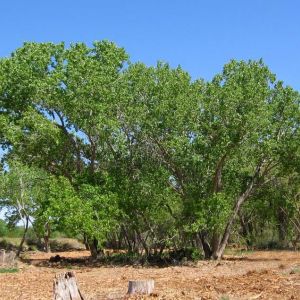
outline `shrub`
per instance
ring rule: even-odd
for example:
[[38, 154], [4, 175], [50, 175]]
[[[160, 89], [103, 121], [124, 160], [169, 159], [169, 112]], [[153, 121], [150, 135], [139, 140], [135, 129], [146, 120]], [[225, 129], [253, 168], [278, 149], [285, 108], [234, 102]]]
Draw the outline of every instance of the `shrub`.
[[0, 248], [3, 249], [8, 250], [9, 246], [9, 244], [7, 240], [6, 239], [2, 239], [1, 241], [0, 239]]
[[0, 237], [6, 236], [8, 231], [7, 225], [5, 221], [0, 219]]
[[77, 250], [81, 250], [85, 249], [84, 245], [81, 244], [81, 243], [74, 239], [64, 238], [60, 238], [56, 239], [51, 239], [50, 242], [50, 247], [52, 251], [62, 251]]

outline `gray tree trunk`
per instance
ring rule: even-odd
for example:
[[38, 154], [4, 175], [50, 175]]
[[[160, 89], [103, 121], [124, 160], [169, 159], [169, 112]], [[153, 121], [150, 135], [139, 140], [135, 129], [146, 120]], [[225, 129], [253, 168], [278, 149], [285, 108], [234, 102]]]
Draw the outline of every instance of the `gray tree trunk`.
[[51, 252], [50, 244], [50, 240], [51, 230], [49, 223], [47, 222], [45, 226], [44, 242], [44, 246], [45, 252], [49, 253], [50, 252]]
[[24, 242], [25, 242], [26, 235], [28, 230], [29, 222], [29, 218], [30, 217], [26, 216], [26, 221], [24, 230], [22, 238], [19, 246], [17, 252], [16, 256], [19, 257], [20, 254], [22, 250]]
[[250, 183], [244, 193], [240, 195], [237, 199], [232, 213], [228, 221], [224, 232], [219, 246], [218, 250], [213, 253], [213, 258], [216, 259], [221, 259], [223, 255], [228, 242], [229, 236], [230, 236], [233, 224], [239, 212], [242, 205], [252, 192], [254, 188], [255, 182], [259, 174], [262, 163], [260, 163], [257, 167], [255, 172]]

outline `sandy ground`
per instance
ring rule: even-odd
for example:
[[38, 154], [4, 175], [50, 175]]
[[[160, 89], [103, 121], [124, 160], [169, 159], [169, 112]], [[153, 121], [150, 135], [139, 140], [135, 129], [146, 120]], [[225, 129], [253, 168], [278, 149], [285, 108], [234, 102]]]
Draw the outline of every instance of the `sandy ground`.
[[[0, 299], [8, 300], [13, 299], [52, 299], [52, 286], [55, 275], [71, 269], [75, 272], [81, 290], [88, 300], [105, 299], [127, 299], [126, 294], [128, 281], [136, 279], [155, 279], [155, 293], [148, 299], [231, 299], [300, 299], [300, 252], [276, 251], [261, 251], [236, 256], [232, 255], [228, 256], [222, 262], [208, 261], [200, 261], [194, 266], [174, 266], [162, 268], [151, 267], [147, 268], [127, 266], [122, 267], [92, 266], [85, 266], [71, 265], [67, 268], [47, 267], [48, 258], [56, 254], [41, 253], [31, 254], [27, 263], [19, 263], [20, 270], [18, 273], [0, 274]], [[79, 252], [63, 252], [58, 255], [65, 257], [86, 257], [90, 254], [84, 250]]]

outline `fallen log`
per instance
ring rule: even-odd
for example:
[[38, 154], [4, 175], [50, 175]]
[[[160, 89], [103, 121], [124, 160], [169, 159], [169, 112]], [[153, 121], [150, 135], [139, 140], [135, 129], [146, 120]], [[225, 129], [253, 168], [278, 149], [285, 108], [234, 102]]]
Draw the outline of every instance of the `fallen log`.
[[53, 285], [53, 299], [56, 300], [84, 300], [84, 298], [80, 290], [76, 281], [75, 273], [73, 272], [67, 272], [58, 275], [55, 277]]

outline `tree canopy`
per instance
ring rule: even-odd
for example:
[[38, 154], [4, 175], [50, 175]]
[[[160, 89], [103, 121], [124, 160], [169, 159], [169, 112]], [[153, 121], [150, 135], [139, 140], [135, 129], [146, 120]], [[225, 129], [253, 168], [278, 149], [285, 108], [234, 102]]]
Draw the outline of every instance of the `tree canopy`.
[[[148, 256], [153, 251], [162, 251], [167, 247], [179, 248], [191, 245], [201, 246], [206, 258], [221, 258], [232, 233], [238, 230], [249, 243], [253, 240], [253, 228], [259, 227], [259, 220], [267, 219], [283, 233], [289, 231], [291, 236], [299, 235], [299, 166], [299, 137], [300, 100], [299, 93], [279, 80], [262, 61], [230, 61], [210, 82], [200, 79], [192, 80], [190, 75], [180, 67], [171, 68], [169, 64], [160, 62], [153, 68], [140, 63], [131, 63], [125, 50], [108, 41], [100, 41], [89, 47], [82, 43], [71, 44], [68, 48], [64, 44], [40, 43], [26, 43], [9, 57], [0, 59], [0, 142], [4, 152], [2, 163], [2, 207], [9, 207], [19, 198], [6, 192], [10, 184], [18, 185], [13, 193], [22, 191], [18, 182], [24, 170], [31, 187], [26, 188], [26, 194], [36, 191], [39, 196], [31, 195], [26, 201], [30, 207], [26, 211], [39, 232], [46, 237], [45, 228], [62, 227], [81, 235], [94, 256], [103, 246], [124, 247], [133, 252], [143, 248]], [[36, 182], [30, 174], [43, 174], [43, 183]]]

